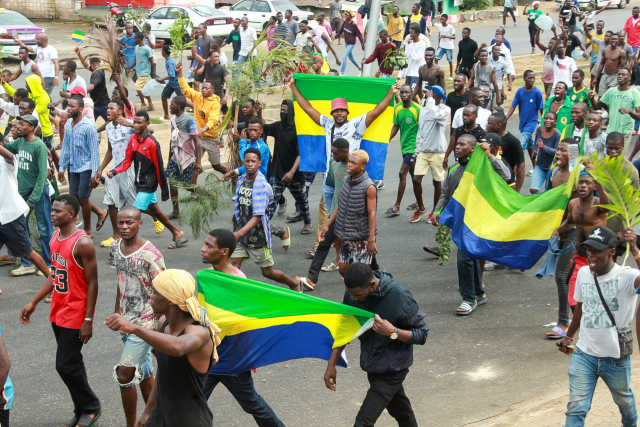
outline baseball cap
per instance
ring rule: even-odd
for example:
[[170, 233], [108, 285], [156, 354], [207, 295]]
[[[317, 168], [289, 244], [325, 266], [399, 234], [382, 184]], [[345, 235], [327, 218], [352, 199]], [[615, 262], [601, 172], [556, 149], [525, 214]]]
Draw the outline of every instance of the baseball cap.
[[22, 120], [27, 122], [31, 125], [35, 127], [37, 127], [39, 123], [37, 118], [35, 116], [31, 115], [22, 115], [24, 116], [20, 116], [16, 117], [16, 120]]
[[590, 246], [598, 250], [602, 250], [608, 248], [615, 248], [617, 245], [617, 238], [615, 233], [611, 230], [605, 227], [596, 227], [591, 233], [587, 239], [580, 246]]
[[331, 113], [337, 109], [343, 109], [349, 111], [348, 106], [348, 101], [344, 98], [335, 98], [331, 103]]
[[83, 87], [79, 86], [75, 86], [75, 87], [68, 91], [72, 95], [81, 95], [84, 97], [86, 97], [86, 91]]
[[484, 139], [486, 143], [493, 147], [497, 147], [501, 146], [502, 142], [502, 139], [498, 134], [494, 133], [487, 133]]
[[427, 86], [426, 85], [425, 90], [430, 90], [434, 93], [433, 94], [438, 96], [441, 100], [446, 101], [447, 97], [444, 90], [441, 86]]

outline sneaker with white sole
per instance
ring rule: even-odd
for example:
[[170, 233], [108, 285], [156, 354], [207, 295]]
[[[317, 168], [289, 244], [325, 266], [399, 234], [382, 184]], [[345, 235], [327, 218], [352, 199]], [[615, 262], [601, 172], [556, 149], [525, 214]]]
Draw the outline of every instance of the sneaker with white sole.
[[487, 261], [484, 266], [484, 271], [489, 271], [494, 270], [496, 266], [495, 263]]
[[417, 210], [415, 212], [411, 218], [410, 221], [410, 223], [416, 223], [420, 221], [420, 219], [429, 213], [427, 208], [426, 207], [423, 211]]
[[21, 266], [11, 271], [11, 275], [14, 276], [21, 276], [29, 274], [33, 274], [37, 271], [35, 266]]

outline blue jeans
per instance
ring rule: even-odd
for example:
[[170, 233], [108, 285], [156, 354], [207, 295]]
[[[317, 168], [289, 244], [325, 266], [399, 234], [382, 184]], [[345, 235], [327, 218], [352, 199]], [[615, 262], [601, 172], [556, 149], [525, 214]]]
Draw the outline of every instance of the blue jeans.
[[634, 159], [633, 164], [635, 167], [639, 172], [640, 174], [640, 158], [639, 158], [635, 160]]
[[246, 62], [248, 57], [247, 56], [239, 55], [238, 58], [238, 64], [241, 64]]
[[218, 375], [210, 373], [207, 377], [203, 390], [203, 393], [208, 400], [218, 383], [222, 383], [234, 397], [246, 413], [251, 414], [259, 427], [284, 427], [284, 425], [277, 417], [274, 412], [259, 394], [255, 390], [253, 381], [250, 370], [237, 375]]
[[359, 70], [360, 66], [360, 65], [356, 60], [353, 54], [353, 50], [355, 46], [355, 44], [347, 44], [346, 47], [342, 60], [341, 74], [344, 74], [346, 69], [347, 63], [347, 59], [351, 60], [351, 61]]
[[[27, 225], [27, 229], [29, 229], [29, 220], [32, 211], [34, 212], [36, 216], [37, 225], [40, 236], [40, 241], [42, 248], [42, 257], [49, 268], [51, 265], [51, 260], [50, 243], [53, 233], [53, 228], [51, 220], [51, 201], [48, 192], [48, 185], [45, 185], [41, 198], [35, 205], [33, 210], [28, 213], [26, 219]], [[21, 258], [21, 266], [31, 266], [34, 264], [25, 258]]]
[[602, 379], [609, 389], [615, 402], [619, 407], [622, 418], [622, 426], [627, 427], [636, 426], [637, 418], [634, 395], [630, 388], [630, 356], [618, 359], [606, 357], [597, 357], [589, 355], [576, 348], [571, 358], [568, 370], [570, 385], [570, 398], [567, 407], [565, 427], [571, 427], [584, 426], [585, 417], [590, 409], [593, 395], [598, 378]]
[[335, 190], [335, 188], [330, 186], [326, 185], [326, 173], [325, 176], [323, 180], [323, 196], [327, 209], [328, 212], [331, 213], [330, 210], [331, 210], [332, 202]]
[[523, 131], [522, 133], [521, 131], [521, 136], [520, 140], [523, 150], [524, 151], [535, 148], [534, 143], [533, 136], [533, 132], [527, 131]]
[[549, 189], [549, 183], [551, 172], [550, 168], [546, 171], [542, 170], [537, 164], [534, 169], [530, 185], [530, 189], [538, 190], [538, 192], [543, 192], [543, 184], [545, 189]]
[[481, 297], [485, 294], [482, 288], [482, 275], [479, 260], [473, 260], [469, 258], [458, 248], [457, 257], [457, 264], [459, 283], [459, 291], [462, 297], [463, 301], [475, 303], [477, 297]]

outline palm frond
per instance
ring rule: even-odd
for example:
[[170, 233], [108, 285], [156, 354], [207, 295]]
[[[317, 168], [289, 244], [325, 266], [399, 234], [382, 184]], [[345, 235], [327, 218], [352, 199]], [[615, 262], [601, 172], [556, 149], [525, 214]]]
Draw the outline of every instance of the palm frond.
[[95, 25], [86, 33], [85, 40], [91, 43], [81, 48], [90, 51], [86, 58], [96, 57], [100, 59], [103, 64], [99, 68], [109, 72], [113, 75], [115, 73], [122, 75], [126, 64], [125, 58], [118, 43], [119, 39], [116, 29], [115, 23], [113, 17], [107, 18], [106, 31]]

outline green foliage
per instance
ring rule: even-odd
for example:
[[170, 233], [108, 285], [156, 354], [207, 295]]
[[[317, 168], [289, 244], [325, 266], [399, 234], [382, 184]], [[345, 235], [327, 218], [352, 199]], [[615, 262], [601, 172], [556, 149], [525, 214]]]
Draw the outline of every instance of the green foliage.
[[230, 196], [231, 194], [228, 182], [219, 179], [214, 173], [208, 173], [205, 178], [205, 182], [200, 184], [195, 188], [190, 185], [186, 185], [178, 181], [172, 180], [168, 181], [174, 187], [188, 191], [193, 189], [197, 198], [194, 199], [190, 193], [182, 196], [178, 196], [178, 200], [181, 205], [181, 214], [178, 221], [180, 225], [187, 224], [192, 228], [193, 234], [197, 239], [203, 231], [207, 232], [211, 230], [210, 223], [218, 213], [218, 209], [224, 209], [228, 207], [228, 203], [223, 201], [223, 196]]
[[440, 255], [439, 256], [439, 263], [442, 264], [449, 260], [449, 255], [451, 251], [451, 240], [452, 242], [451, 234], [451, 230], [446, 226], [441, 224], [438, 228], [435, 238], [435, 240], [438, 246]]
[[142, 23], [145, 17], [149, 13], [138, 3], [140, 2], [132, 2], [132, 6], [137, 5], [137, 6], [131, 8], [127, 8], [124, 12], [124, 22], [130, 22], [137, 26], [142, 31]]
[[161, 124], [165, 122], [161, 120], [156, 118], [150, 118], [150, 120], [149, 120], [151, 124]]
[[401, 48], [396, 50], [390, 51], [386, 54], [384, 59], [379, 68], [384, 66], [385, 68], [394, 67], [398, 67], [398, 71], [404, 69], [408, 67], [408, 57], [406, 56], [405, 49]]
[[172, 45], [170, 48], [172, 58], [181, 61], [182, 51], [186, 49], [190, 49], [194, 44], [196, 40], [190, 40], [190, 34], [194, 27], [188, 16], [185, 14], [174, 12], [172, 13], [176, 18], [172, 25], [169, 28], [169, 32]]
[[493, 2], [489, 0], [464, 0], [463, 2], [463, 6], [465, 11], [474, 10], [486, 10], [491, 8], [493, 4]]

